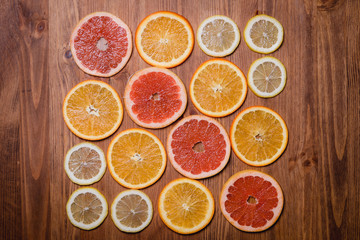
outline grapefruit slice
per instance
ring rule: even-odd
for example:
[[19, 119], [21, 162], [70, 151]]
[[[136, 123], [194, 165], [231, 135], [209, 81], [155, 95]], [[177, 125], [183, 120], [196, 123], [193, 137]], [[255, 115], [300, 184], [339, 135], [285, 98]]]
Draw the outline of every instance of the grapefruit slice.
[[126, 86], [124, 95], [125, 103], [125, 107], [132, 120], [137, 124], [143, 127], [150, 128], [162, 128], [169, 125], [178, 119], [182, 115], [185, 110], [187, 102], [187, 96], [185, 87], [179, 77], [169, 70], [163, 68], [151, 67], [138, 71], [131, 77]]
[[170, 132], [168, 137], [167, 146], [168, 155], [171, 163], [178, 172], [187, 177], [195, 179], [200, 179], [212, 176], [220, 172], [226, 165], [229, 159], [230, 153], [230, 141], [225, 129], [216, 121], [208, 117], [198, 115], [194, 115], [185, 118], [178, 122]]
[[277, 220], [282, 212], [283, 204], [283, 194], [280, 186], [274, 178], [264, 173], [253, 170], [246, 170], [237, 173], [231, 177], [224, 185], [220, 197], [220, 207], [223, 214], [228, 221], [234, 226], [242, 231], [251, 232], [257, 232], [265, 230], [272, 226]]
[[132, 50], [132, 39], [130, 30], [126, 24], [119, 18], [107, 12], [96, 12], [88, 15], [79, 22], [72, 33], [70, 41], [71, 52], [78, 67], [88, 74], [103, 77], [109, 77], [119, 72], [129, 60]]

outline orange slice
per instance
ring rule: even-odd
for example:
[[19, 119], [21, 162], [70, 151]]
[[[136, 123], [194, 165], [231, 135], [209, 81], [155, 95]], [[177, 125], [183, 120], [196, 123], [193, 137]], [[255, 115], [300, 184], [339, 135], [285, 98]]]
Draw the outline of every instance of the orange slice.
[[115, 180], [120, 184], [125, 187], [136, 189], [144, 188], [153, 184], [160, 178], [164, 171], [166, 166], [166, 153], [163, 145], [159, 139], [154, 134], [142, 129], [128, 129], [118, 134], [110, 143], [107, 154], [107, 161], [110, 173]]
[[171, 68], [179, 65], [187, 59], [191, 53], [194, 45], [194, 37], [192, 28], [189, 22], [182, 16], [172, 12], [164, 11], [156, 12], [146, 17], [139, 25], [136, 31], [135, 38], [135, 44], [141, 58], [146, 62], [151, 65], [160, 67]]
[[213, 117], [221, 117], [229, 115], [238, 109], [244, 101], [247, 93], [247, 86], [246, 79], [242, 71], [234, 64], [229, 61], [222, 59], [213, 59], [205, 62], [199, 66], [194, 74], [190, 83], [190, 97], [195, 107], [203, 114]]
[[81, 138], [89, 140], [101, 140], [113, 134], [121, 124], [123, 116], [123, 108], [121, 104], [121, 101], [116, 91], [109, 85], [101, 81], [93, 80], [88, 80], [80, 83], [70, 90], [64, 100], [63, 107], [63, 115], [65, 122], [70, 130], [76, 135]]
[[287, 145], [288, 139], [288, 131], [284, 121], [279, 114], [268, 108], [260, 106], [255, 106], [246, 109], [239, 113], [234, 120], [231, 126], [230, 133], [230, 137], [232, 148], [236, 155], [244, 162], [253, 166], [264, 166], [270, 164], [280, 157], [280, 156], [284, 151]]

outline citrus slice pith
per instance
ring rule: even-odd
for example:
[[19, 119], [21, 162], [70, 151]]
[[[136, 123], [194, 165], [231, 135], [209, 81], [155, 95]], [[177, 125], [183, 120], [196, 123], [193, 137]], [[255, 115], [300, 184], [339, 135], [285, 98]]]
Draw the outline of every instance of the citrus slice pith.
[[247, 79], [249, 88], [254, 92], [254, 94], [260, 97], [267, 98], [273, 97], [277, 95], [284, 89], [286, 82], [286, 70], [283, 64], [277, 59], [273, 57], [264, 57], [254, 61], [250, 67], [249, 70]]
[[72, 33], [70, 41], [71, 52], [78, 67], [88, 74], [103, 77], [109, 77], [117, 73], [125, 66], [129, 59], [132, 51], [132, 39], [130, 30], [126, 24], [119, 18], [107, 12], [95, 12], [88, 15], [79, 22]]
[[139, 189], [147, 187], [153, 184], [160, 178], [164, 171], [166, 166], [166, 153], [163, 145], [159, 139], [153, 134], [143, 129], [137, 129], [128, 129], [121, 132], [112, 140], [109, 146], [107, 154], [107, 161], [109, 170], [113, 178], [120, 184], [125, 187], [135, 189]]
[[197, 32], [197, 41], [199, 45], [203, 52], [210, 56], [217, 57], [223, 57], [228, 55], [235, 51], [240, 42], [240, 33], [238, 27], [234, 21], [228, 17], [221, 15], [214, 15], [204, 20], [200, 25]]
[[237, 66], [229, 61], [222, 59], [213, 59], [205, 62], [198, 67], [191, 80], [189, 90], [191, 99], [195, 107], [202, 113], [208, 116], [215, 117], [221, 117], [229, 115], [238, 109], [245, 100], [247, 92], [247, 84], [245, 76]]
[[168, 69], [155, 67], [143, 69], [135, 73], [129, 80], [126, 86], [124, 95], [125, 107], [131, 118], [135, 123], [143, 127], [150, 128], [162, 128], [167, 126], [174, 122], [182, 115], [186, 108], [187, 102], [187, 96], [185, 86], [179, 77]]
[[199, 179], [212, 176], [220, 172], [226, 165], [229, 159], [231, 149], [230, 145], [230, 141], [226, 131], [221, 124], [211, 118], [199, 115], [192, 115], [181, 120], [173, 127], [168, 136], [167, 145], [167, 150], [170, 162], [178, 172], [187, 177], [195, 179]]
[[195, 180], [185, 178], [181, 178], [172, 181], [166, 185], [160, 194], [159, 198], [158, 207], [159, 213], [162, 220], [169, 228], [178, 233], [183, 234], [191, 234], [199, 231], [208, 225], [214, 214], [214, 200], [210, 191], [201, 183]]
[[288, 131], [284, 121], [279, 114], [268, 108], [260, 106], [255, 106], [246, 109], [239, 113], [234, 119], [230, 129], [230, 139], [232, 148], [236, 155], [244, 162], [253, 166], [264, 166], [270, 164], [280, 157], [280, 156], [284, 151], [287, 145], [288, 139]]
[[146, 194], [141, 191], [137, 190], [125, 190], [119, 194], [114, 200], [111, 206], [111, 217], [114, 223], [121, 231], [126, 232], [133, 233], [141, 231], [148, 226], [152, 218], [153, 214], [153, 208], [152, 203], [150, 199]]
[[284, 199], [283, 197], [283, 193], [280, 186], [274, 178], [264, 173], [253, 170], [245, 170], [234, 174], [224, 185], [220, 197], [220, 207], [223, 214], [228, 221], [234, 226], [242, 231], [251, 232], [257, 232], [266, 230], [276, 222], [282, 212]]
[[82, 187], [73, 192], [70, 197], [67, 203], [66, 208], [67, 214], [70, 221], [73, 225], [82, 229], [86, 230], [90, 230], [95, 228], [99, 226], [103, 222], [106, 217], [108, 213], [108, 207], [107, 202], [105, 198], [97, 189], [90, 187]]
[[123, 117], [123, 109], [120, 98], [116, 91], [109, 85], [101, 81], [93, 80], [88, 80], [80, 83], [71, 89], [64, 100], [63, 107], [63, 115], [65, 122], [70, 130], [76, 135], [81, 138], [89, 140], [100, 140], [109, 136], [115, 132], [121, 124]]
[[194, 45], [194, 37], [192, 28], [189, 22], [182, 16], [172, 12], [166, 11], [159, 11], [161, 12], [156, 12], [146, 17], [139, 25], [136, 31], [135, 38], [135, 44], [141, 58], [150, 65], [160, 67], [171, 68], [179, 65], [187, 59], [191, 53]]
[[249, 20], [246, 25], [244, 31], [244, 39], [249, 48], [254, 51], [259, 53], [268, 54], [273, 52], [278, 49], [281, 45], [283, 41], [283, 34], [284, 36], [283, 28], [280, 22], [274, 18], [267, 15], [262, 14], [254, 17]]
[[106, 162], [104, 153], [101, 148], [100, 148], [94, 144], [87, 142], [81, 143], [74, 146], [68, 151], [65, 157], [64, 165], [65, 171], [72, 182], [81, 185], [89, 185], [94, 183], [100, 180], [103, 176], [105, 172], [106, 168]]

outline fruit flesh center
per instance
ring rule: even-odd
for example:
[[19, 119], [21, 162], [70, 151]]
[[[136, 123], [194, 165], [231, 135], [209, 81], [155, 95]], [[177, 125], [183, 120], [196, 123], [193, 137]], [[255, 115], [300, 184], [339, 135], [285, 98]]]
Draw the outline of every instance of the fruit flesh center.
[[270, 93], [276, 90], [280, 85], [282, 81], [282, 73], [279, 67], [275, 64], [271, 62], [263, 62], [265, 63], [259, 65], [253, 73], [252, 75], [253, 79], [253, 82], [257, 89], [262, 92]]
[[251, 29], [250, 34], [252, 41], [257, 47], [266, 48], [271, 48], [278, 40], [278, 29], [272, 22], [264, 20], [257, 21], [259, 22], [254, 23]]
[[70, 157], [69, 164], [69, 168], [72, 173], [79, 179], [90, 179], [97, 175], [99, 172], [102, 164], [100, 159], [100, 155], [94, 150], [89, 148], [82, 148], [78, 150], [73, 152]]
[[108, 47], [108, 43], [106, 39], [102, 37], [98, 40], [96, 47], [100, 50], [102, 51], [106, 51]]
[[119, 220], [121, 224], [131, 228], [136, 228], [140, 226], [145, 222], [148, 217], [148, 209], [149, 207], [146, 202], [141, 196], [133, 194], [125, 196], [117, 203], [116, 208], [116, 216], [118, 220]]
[[96, 221], [100, 216], [103, 210], [103, 207], [101, 202], [97, 197], [97, 196], [91, 193], [82, 193], [77, 196], [74, 200], [74, 201], [71, 205], [71, 212], [74, 218], [77, 222], [80, 222], [86, 224], [90, 224]]
[[221, 52], [226, 50], [230, 48], [235, 40], [235, 33], [232, 25], [222, 19], [217, 19], [205, 25], [205, 27], [204, 27], [201, 35], [201, 39], [205, 46], [210, 50], [216, 52]]
[[195, 143], [193, 147], [192, 148], [194, 151], [200, 153], [198, 152], [202, 152], [205, 151], [204, 146], [204, 145], [201, 141], [196, 143]]

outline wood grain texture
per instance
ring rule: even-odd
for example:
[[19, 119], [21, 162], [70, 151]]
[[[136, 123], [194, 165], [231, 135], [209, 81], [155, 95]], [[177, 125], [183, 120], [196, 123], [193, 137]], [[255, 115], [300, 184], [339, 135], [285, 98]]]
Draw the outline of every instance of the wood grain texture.
[[[360, 52], [360, 2], [356, 0], [243, 0], [239, 1], [143, 0], [132, 1], [100, 0], [42, 0], [36, 1], [17, 0], [4, 2], [0, 6], [0, 98], [1, 102], [0, 129], [1, 142], [0, 173], [0, 239], [360, 239], [360, 163], [360, 68], [359, 64]], [[231, 17], [242, 32], [248, 19], [259, 13], [264, 13], [275, 17], [282, 23], [285, 31], [284, 42], [280, 49], [270, 55], [280, 59], [287, 69], [288, 77], [287, 85], [281, 94], [271, 99], [259, 99], [250, 90], [244, 103], [239, 110], [230, 116], [218, 119], [228, 132], [235, 115], [247, 107], [257, 105], [266, 106], [278, 112], [286, 121], [289, 131], [289, 141], [287, 149], [277, 161], [269, 166], [257, 168], [248, 166], [242, 162], [232, 153], [229, 163], [221, 173], [208, 179], [201, 180], [213, 193], [216, 205], [214, 218], [204, 230], [189, 236], [184, 236], [174, 233], [163, 224], [157, 212], [158, 194], [168, 182], [181, 176], [169, 163], [164, 174], [158, 182], [143, 190], [151, 199], [154, 205], [154, 217], [148, 228], [137, 234], [126, 234], [119, 231], [108, 216], [100, 227], [91, 231], [83, 231], [73, 226], [66, 217], [65, 205], [70, 194], [79, 187], [68, 179], [63, 168], [63, 160], [66, 153], [72, 146], [83, 141], [69, 131], [62, 118], [62, 102], [68, 91], [78, 83], [86, 79], [99, 79], [112, 85], [122, 98], [127, 80], [134, 72], [148, 66], [139, 56], [135, 48], [127, 65], [120, 73], [110, 78], [98, 78], [87, 75], [77, 67], [69, 51], [69, 40], [72, 30], [81, 18], [94, 11], [108, 11], [120, 17], [130, 28], [133, 34], [141, 20], [159, 9], [177, 12], [188, 19], [195, 32], [202, 20], [211, 15], [222, 14]], [[232, 174], [245, 169], [255, 169], [272, 175], [283, 188], [285, 200], [283, 212], [276, 224], [267, 231], [254, 234], [239, 231], [226, 221], [219, 208], [219, 194], [224, 183]], [[181, 78], [188, 90], [191, 77], [200, 64], [211, 58], [203, 53], [195, 42], [194, 51], [185, 62], [172, 70]], [[252, 52], [246, 45], [243, 38], [236, 52], [226, 58], [236, 64], [246, 74], [251, 63], [263, 55]], [[115, 182], [107, 170], [102, 180], [93, 186], [103, 193], [110, 204], [118, 193], [125, 189]], [[138, 127], [125, 112], [123, 123], [115, 134], [127, 128]], [[165, 144], [170, 127], [158, 130], [150, 130]], [[189, 103], [184, 116], [199, 114], [189, 99]], [[105, 152], [114, 135], [97, 143]]]

